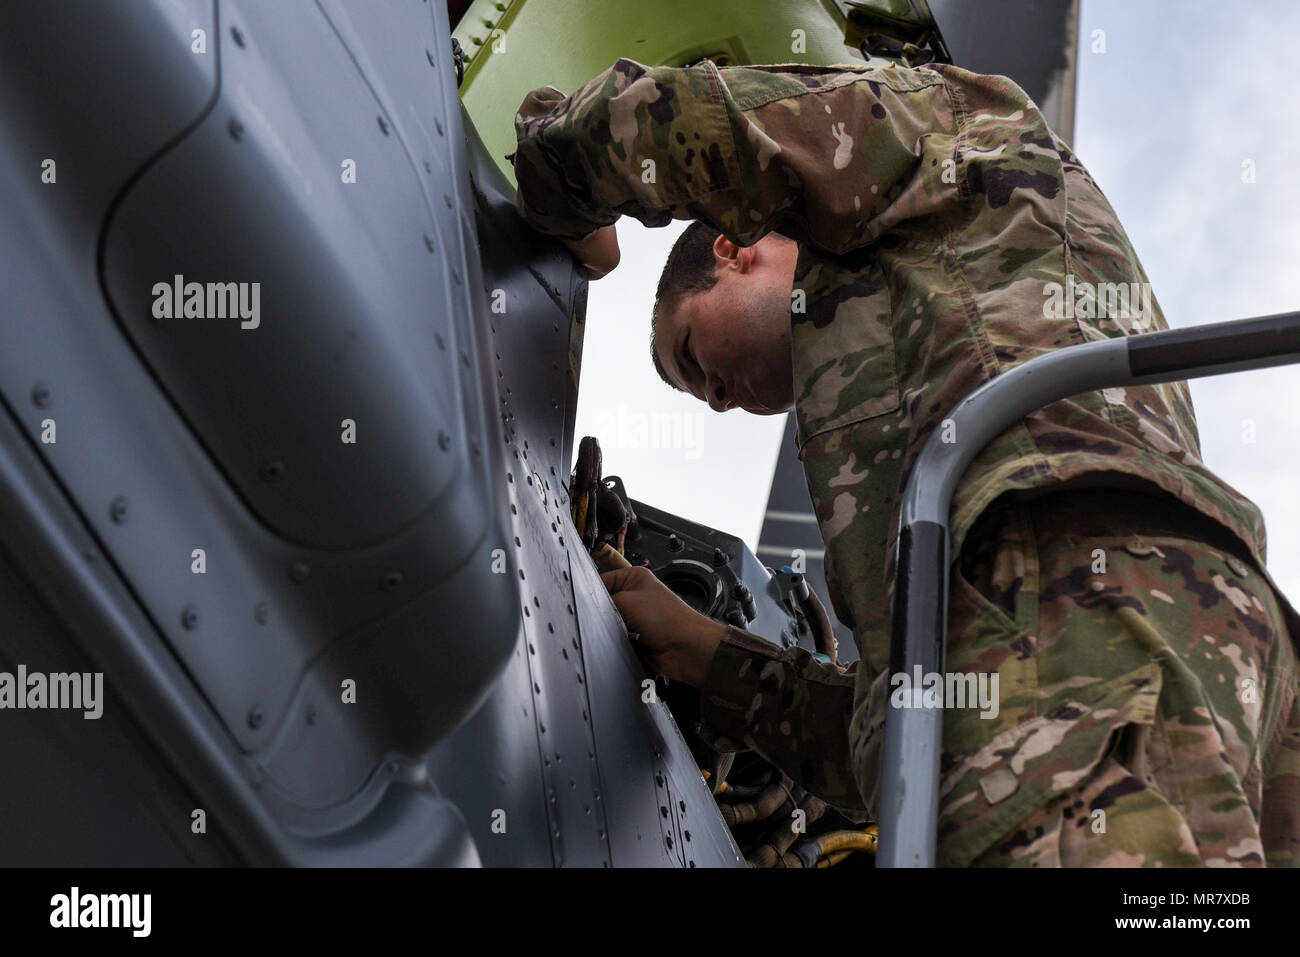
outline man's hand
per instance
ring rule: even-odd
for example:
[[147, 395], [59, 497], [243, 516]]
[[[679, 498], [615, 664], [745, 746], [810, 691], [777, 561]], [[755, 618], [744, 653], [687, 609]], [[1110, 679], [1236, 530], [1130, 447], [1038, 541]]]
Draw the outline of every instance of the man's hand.
[[653, 670], [671, 679], [683, 681], [697, 688], [702, 687], [710, 663], [726, 631], [726, 626], [695, 611], [679, 598], [646, 567], [636, 566], [602, 573], [601, 577], [629, 630], [640, 633], [640, 644]]
[[614, 223], [598, 229], [588, 237], [578, 240], [561, 240], [570, 250], [579, 264], [582, 275], [589, 280], [597, 280], [611, 272], [619, 263], [621, 255], [619, 248]]

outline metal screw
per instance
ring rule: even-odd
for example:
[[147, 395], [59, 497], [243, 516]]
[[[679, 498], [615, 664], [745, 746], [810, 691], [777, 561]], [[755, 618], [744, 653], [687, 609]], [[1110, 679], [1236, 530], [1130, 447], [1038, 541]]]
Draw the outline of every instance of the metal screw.
[[399, 572], [394, 570], [387, 573], [384, 578], [381, 584], [381, 589], [386, 592], [390, 592], [400, 587], [404, 580], [404, 576]]
[[716, 566], [722, 566], [727, 564], [727, 555], [719, 548], [715, 547], [712, 558], [713, 564]]
[[679, 552], [684, 548], [684, 544], [680, 538], [675, 534], [670, 534], [667, 544], [668, 550], [671, 552]]
[[259, 471], [259, 475], [265, 482], [276, 482], [281, 478], [284, 472], [285, 468], [282, 462], [278, 460], [271, 460], [263, 464]]

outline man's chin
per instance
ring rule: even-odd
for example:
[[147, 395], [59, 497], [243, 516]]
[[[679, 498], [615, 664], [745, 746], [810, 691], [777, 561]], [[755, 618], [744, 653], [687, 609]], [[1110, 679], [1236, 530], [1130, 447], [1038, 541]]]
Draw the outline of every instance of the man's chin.
[[759, 399], [753, 390], [742, 385], [739, 392], [742, 399], [736, 406], [752, 414], [768, 416], [782, 414], [789, 411], [793, 408], [793, 400], [788, 391], [785, 396], [780, 395], [779, 391], [769, 389], [763, 399]]
[[791, 411], [793, 405], [782, 408], [771, 408], [760, 404], [756, 403], [742, 405], [741, 408], [752, 414], [766, 416], [782, 414]]

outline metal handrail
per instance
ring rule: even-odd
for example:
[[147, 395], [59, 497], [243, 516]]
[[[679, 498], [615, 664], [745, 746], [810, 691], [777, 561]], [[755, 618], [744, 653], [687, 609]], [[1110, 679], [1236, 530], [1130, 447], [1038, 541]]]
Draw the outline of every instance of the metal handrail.
[[[902, 500], [890, 664], [891, 674], [943, 673], [950, 550], [948, 515], [952, 496], [966, 467], [992, 439], [1030, 412], [1072, 395], [1109, 387], [1153, 384], [1300, 362], [1300, 311], [1275, 315], [1108, 339], [1065, 348], [1033, 359], [1003, 373], [970, 393], [950, 412], [948, 427], [934, 431], [915, 463]], [[883, 867], [932, 867], [935, 861], [942, 720], [942, 708], [912, 707], [893, 709], [886, 714], [880, 809], [880, 840], [876, 863]]]

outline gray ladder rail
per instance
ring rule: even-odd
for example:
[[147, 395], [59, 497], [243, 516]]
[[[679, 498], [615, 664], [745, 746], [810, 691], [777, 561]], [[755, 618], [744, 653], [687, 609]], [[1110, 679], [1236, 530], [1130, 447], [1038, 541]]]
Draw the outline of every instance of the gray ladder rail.
[[[1064, 348], [1028, 361], [1000, 375], [971, 392], [950, 412], [952, 442], [942, 442], [944, 429], [936, 429], [923, 448], [906, 486], [901, 507], [890, 665], [892, 674], [943, 673], [950, 551], [949, 512], [952, 495], [965, 468], [993, 438], [1032, 411], [1072, 395], [1117, 386], [1153, 384], [1300, 363], [1300, 311], [1274, 315], [1108, 339]], [[886, 714], [877, 867], [933, 867], [935, 860], [942, 720], [942, 708], [890, 708]]]

